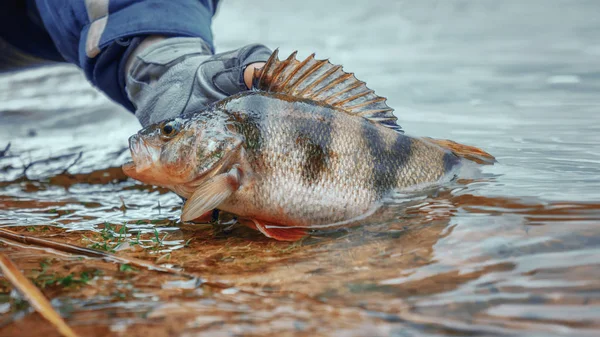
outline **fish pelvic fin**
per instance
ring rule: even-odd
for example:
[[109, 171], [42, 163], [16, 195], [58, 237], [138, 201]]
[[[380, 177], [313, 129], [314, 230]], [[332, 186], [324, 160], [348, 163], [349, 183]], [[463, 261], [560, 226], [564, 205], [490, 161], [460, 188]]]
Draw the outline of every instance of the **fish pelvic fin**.
[[258, 230], [266, 236], [273, 239], [280, 241], [297, 241], [307, 236], [307, 229], [303, 228], [287, 227], [277, 224], [272, 223], [257, 219], [240, 219], [241, 223], [251, 228]]
[[498, 161], [495, 158], [495, 157], [479, 148], [472, 146], [462, 144], [449, 140], [445, 140], [429, 138], [423, 138], [445, 149], [450, 151], [459, 157], [472, 161], [479, 164], [486, 165], [492, 165]]
[[239, 188], [240, 182], [240, 175], [237, 167], [233, 167], [229, 172], [217, 175], [209, 179], [201, 184], [183, 206], [181, 217], [182, 222], [190, 221], [204, 216], [209, 212], [216, 208]]
[[314, 53], [302, 61], [296, 58], [297, 52], [292, 53], [288, 58], [282, 61], [278, 57], [278, 50], [275, 50], [262, 69], [255, 69], [253, 79], [253, 89], [274, 93], [278, 93], [330, 105], [340, 109], [351, 115], [360, 116], [402, 133], [401, 127], [396, 123], [397, 119], [393, 113], [393, 109], [386, 104], [386, 98], [378, 96], [361, 81], [356, 78], [353, 73], [345, 73], [340, 65], [334, 65], [327, 60], [316, 60]]

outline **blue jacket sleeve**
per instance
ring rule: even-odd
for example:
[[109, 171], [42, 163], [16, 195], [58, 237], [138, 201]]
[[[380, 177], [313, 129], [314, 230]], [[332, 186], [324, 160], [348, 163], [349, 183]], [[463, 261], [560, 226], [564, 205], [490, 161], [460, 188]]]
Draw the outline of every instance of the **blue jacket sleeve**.
[[88, 80], [111, 98], [131, 111], [135, 109], [128, 99], [124, 89], [124, 69], [127, 58], [144, 36], [153, 35], [200, 37], [212, 47], [211, 21], [216, 9], [218, 0], [74, 0], [36, 0], [37, 7], [45, 27], [61, 55], [68, 61], [82, 68]]

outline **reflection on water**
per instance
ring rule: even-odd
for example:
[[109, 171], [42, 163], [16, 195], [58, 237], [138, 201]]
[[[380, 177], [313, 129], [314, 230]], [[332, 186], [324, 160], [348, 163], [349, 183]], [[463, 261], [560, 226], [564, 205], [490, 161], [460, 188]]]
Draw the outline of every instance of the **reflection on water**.
[[[236, 0], [225, 3], [214, 26], [221, 49], [234, 48], [250, 39], [281, 47], [283, 55], [295, 48], [340, 62], [388, 98], [408, 133], [450, 139], [483, 147], [498, 158], [498, 165], [461, 173], [461, 180], [388, 204], [360, 227], [316, 233], [299, 243], [274, 242], [247, 228], [204, 225], [179, 225], [180, 199], [165, 190], [137, 183], [124, 176], [119, 167], [128, 157], [126, 138], [139, 127], [135, 119], [86, 86], [76, 70], [68, 67], [46, 68], [0, 76], [0, 224], [18, 232], [146, 260], [183, 270], [202, 279], [163, 274], [98, 260], [68, 256], [4, 241], [0, 246], [51, 299], [72, 326], [83, 335], [192, 335], [200, 331], [212, 336], [243, 334], [279, 335], [288, 334], [358, 336], [460, 335], [597, 336], [600, 329], [600, 152], [597, 93], [599, 82], [597, 2], [543, 1], [468, 2], [457, 1], [417, 5], [387, 1], [360, 8], [333, 1], [319, 7], [338, 13], [316, 21], [309, 5], [263, 3], [270, 8], [268, 21], [260, 7]], [[52, 329], [0, 283], [0, 335], [14, 335], [32, 323], [38, 336], [54, 334]], [[242, 14], [247, 25], [259, 27], [242, 40], [237, 40]], [[296, 31], [308, 22], [314, 23], [310, 31]]]

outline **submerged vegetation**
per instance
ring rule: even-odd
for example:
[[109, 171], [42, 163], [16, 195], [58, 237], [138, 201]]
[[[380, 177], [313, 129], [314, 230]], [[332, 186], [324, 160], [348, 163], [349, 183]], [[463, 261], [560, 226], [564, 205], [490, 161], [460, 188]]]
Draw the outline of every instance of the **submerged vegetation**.
[[50, 268], [52, 263], [57, 261], [53, 259], [44, 259], [40, 264], [40, 269], [37, 275], [34, 273], [30, 276], [34, 284], [43, 289], [48, 287], [57, 286], [68, 288], [69, 287], [74, 287], [87, 284], [96, 276], [102, 275], [102, 271], [97, 269], [86, 270], [79, 272], [71, 272], [67, 274], [61, 274]]
[[[151, 251], [157, 251], [164, 247], [164, 240], [168, 237], [168, 233], [160, 233], [155, 227], [152, 232], [143, 234], [140, 230], [136, 231], [134, 235], [127, 231], [127, 224], [115, 225], [117, 224], [104, 223], [99, 232], [93, 232], [91, 236], [82, 235], [82, 241], [88, 242], [86, 247], [113, 253], [119, 250], [126, 249], [133, 249], [137, 246], [144, 250]], [[193, 239], [189, 238], [186, 245]]]

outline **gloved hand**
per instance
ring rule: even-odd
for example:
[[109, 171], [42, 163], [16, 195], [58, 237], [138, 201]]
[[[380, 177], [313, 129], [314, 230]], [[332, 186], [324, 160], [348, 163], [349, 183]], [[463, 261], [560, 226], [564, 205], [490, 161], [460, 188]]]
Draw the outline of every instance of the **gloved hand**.
[[171, 38], [149, 37], [139, 46], [148, 45], [143, 48], [138, 47], [129, 58], [126, 70], [126, 91], [129, 98], [136, 108], [136, 116], [140, 122], [144, 126], [191, 111], [199, 110], [213, 102], [248, 89], [244, 79], [244, 71], [247, 66], [260, 62], [266, 62], [272, 52], [267, 47], [257, 44], [249, 45], [233, 51], [212, 55], [210, 48], [202, 39], [185, 37]]

